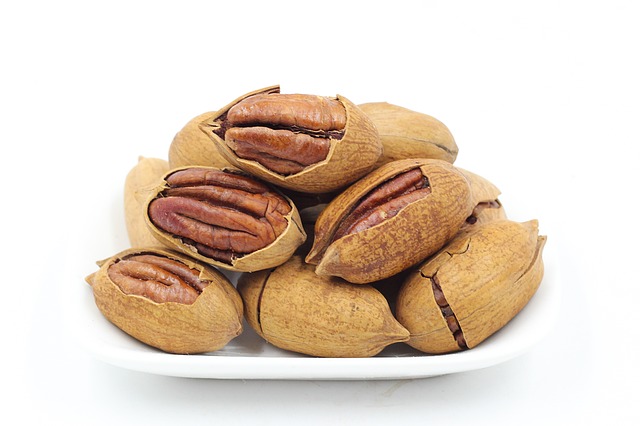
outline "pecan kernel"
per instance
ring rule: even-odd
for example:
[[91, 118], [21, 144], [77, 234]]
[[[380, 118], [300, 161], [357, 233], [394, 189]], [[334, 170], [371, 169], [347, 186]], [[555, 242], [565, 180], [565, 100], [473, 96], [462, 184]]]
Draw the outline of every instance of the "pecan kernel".
[[466, 341], [458, 319], [447, 301], [439, 282], [435, 275], [430, 278], [435, 301], [438, 306], [447, 325], [460, 349], [468, 349]]
[[204, 168], [190, 168], [173, 173], [166, 178], [167, 188], [151, 201], [148, 208], [149, 217], [152, 223], [165, 232], [179, 237], [183, 242], [204, 256], [227, 263], [238, 257], [260, 250], [273, 242], [289, 226], [286, 216], [293, 209], [287, 200], [258, 181], [230, 171], [211, 170]]
[[380, 185], [363, 197], [350, 213], [343, 218], [334, 235], [332, 242], [346, 235], [359, 232], [372, 227], [387, 219], [394, 217], [401, 209], [409, 204], [425, 197], [430, 193], [429, 181], [420, 169], [414, 169], [398, 175]]
[[142, 296], [158, 303], [171, 302], [186, 304], [192, 304], [209, 282], [199, 279], [199, 271], [192, 269], [180, 262], [168, 258], [150, 254], [141, 254], [127, 257], [111, 265], [108, 270], [109, 277], [124, 293]]
[[331, 145], [331, 140], [338, 140], [343, 137], [346, 124], [346, 110], [338, 100], [331, 98], [309, 95], [271, 93], [254, 95], [243, 100], [229, 109], [220, 128], [220, 136], [231, 150], [240, 158], [258, 162], [271, 171], [284, 175], [296, 174], [307, 167], [322, 161], [327, 158]]

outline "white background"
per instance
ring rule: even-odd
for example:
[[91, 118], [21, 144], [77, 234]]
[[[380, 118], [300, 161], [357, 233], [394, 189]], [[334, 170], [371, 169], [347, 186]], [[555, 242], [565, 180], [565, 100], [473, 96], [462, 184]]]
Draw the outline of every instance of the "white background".
[[[637, 197], [640, 132], [640, 9], [636, 1], [509, 1], [423, 2], [379, 1], [264, 2], [61, 2], [3, 2], [0, 9], [0, 118], [2, 197], [0, 212], [3, 238], [1, 332], [3, 345], [0, 378], [2, 419], [18, 416], [9, 424], [85, 425], [182, 424], [388, 424], [409, 421], [436, 424], [638, 424], [638, 337], [639, 308]], [[219, 108], [244, 93], [278, 83], [284, 93], [342, 94], [356, 103], [387, 101], [435, 116], [449, 126], [461, 150], [456, 164], [489, 178], [501, 188], [508, 214], [516, 220], [538, 219], [556, 255], [552, 262], [563, 291], [562, 313], [549, 336], [522, 357], [482, 370], [421, 380], [354, 382], [222, 381], [172, 378], [130, 371], [103, 363], [85, 351], [65, 324], [65, 291], [85, 285], [83, 279], [95, 266], [83, 261], [111, 256], [99, 247], [117, 237], [109, 227], [87, 227], [88, 219], [111, 211], [125, 175], [141, 155], [164, 158], [173, 135], [193, 116]], [[83, 252], [82, 261], [69, 254]]]

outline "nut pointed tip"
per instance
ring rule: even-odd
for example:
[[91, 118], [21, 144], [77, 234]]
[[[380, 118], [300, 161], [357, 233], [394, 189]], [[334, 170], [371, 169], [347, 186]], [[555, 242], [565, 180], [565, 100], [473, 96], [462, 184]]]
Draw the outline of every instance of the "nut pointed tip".
[[89, 286], [93, 287], [94, 279], [96, 273], [93, 273], [85, 277], [85, 281]]

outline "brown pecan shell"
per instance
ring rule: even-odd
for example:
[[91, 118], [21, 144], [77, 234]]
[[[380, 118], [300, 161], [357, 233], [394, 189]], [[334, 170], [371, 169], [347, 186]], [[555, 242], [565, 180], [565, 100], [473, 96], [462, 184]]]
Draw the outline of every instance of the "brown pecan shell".
[[242, 332], [243, 307], [242, 301], [237, 291], [227, 278], [214, 268], [187, 256], [164, 249], [154, 248], [135, 248], [120, 252], [98, 263], [100, 269], [85, 278], [92, 288], [96, 305], [104, 316], [117, 327], [141, 342], [170, 353], [200, 353], [218, 350]]
[[146, 205], [146, 216], [147, 224], [157, 238], [168, 246], [198, 259], [223, 268], [238, 271], [253, 271], [276, 266], [290, 257], [306, 238], [296, 207], [289, 199], [262, 182], [238, 170], [203, 167], [186, 167], [169, 171]]
[[425, 158], [440, 159], [452, 163], [456, 160], [458, 153], [458, 148], [452, 134], [445, 124], [431, 116], [396, 105], [383, 102], [375, 102], [357, 105], [373, 121], [378, 130], [384, 151], [377, 164], [378, 167], [392, 161], [411, 158]]
[[171, 142], [168, 152], [168, 161], [170, 169], [174, 169], [187, 166], [205, 166], [222, 168], [231, 166], [224, 156], [220, 154], [207, 135], [203, 134], [199, 127], [201, 122], [213, 116], [216, 111], [209, 111], [192, 118], [186, 123], [183, 128], [178, 131]]
[[258, 334], [270, 343], [283, 349], [314, 356], [329, 357], [369, 357], [377, 354], [388, 345], [408, 340], [408, 332], [395, 319], [384, 296], [372, 286], [351, 284], [339, 279], [316, 275], [312, 265], [306, 264], [301, 256], [294, 255], [287, 262], [272, 270], [242, 275], [238, 282], [238, 290], [243, 298], [247, 322]]
[[246, 94], [218, 111], [214, 116], [202, 122], [200, 127], [211, 139], [221, 153], [234, 165], [266, 181], [291, 190], [309, 193], [326, 193], [342, 188], [371, 171], [383, 151], [377, 131], [371, 120], [350, 101], [339, 95], [334, 98], [295, 94], [280, 94], [280, 86], [273, 86]]
[[164, 174], [166, 174], [170, 169], [169, 163], [164, 159], [143, 157], [141, 156], [135, 166], [130, 170], [125, 179], [124, 188], [124, 211], [127, 234], [129, 241], [131, 247], [160, 247], [164, 246], [153, 235], [146, 225], [144, 211], [146, 202], [150, 194], [156, 187]]
[[475, 207], [472, 212], [466, 220], [459, 232], [467, 232], [480, 225], [494, 221], [507, 219], [506, 211], [502, 203], [499, 199], [501, 192], [494, 184], [487, 179], [477, 174], [458, 167], [457, 169], [462, 173], [470, 184], [472, 201]]

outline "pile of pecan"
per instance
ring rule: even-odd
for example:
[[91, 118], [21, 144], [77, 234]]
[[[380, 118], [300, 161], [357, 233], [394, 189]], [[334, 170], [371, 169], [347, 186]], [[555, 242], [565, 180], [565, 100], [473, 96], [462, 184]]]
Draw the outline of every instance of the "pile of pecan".
[[[447, 126], [428, 115], [383, 102], [355, 105], [346, 98], [280, 93], [278, 85], [243, 95], [218, 111], [198, 115], [176, 134], [169, 148], [168, 159], [141, 158], [125, 179], [125, 212], [130, 248], [99, 263], [100, 269], [88, 277], [99, 310], [118, 328], [148, 345], [170, 353], [200, 353], [218, 350], [242, 332], [245, 321], [265, 342], [286, 350], [320, 357], [366, 357], [375, 355], [391, 344], [408, 344], [422, 353], [439, 354], [471, 349], [504, 326], [528, 303], [543, 279], [542, 251], [547, 237], [538, 235], [538, 221], [518, 222], [507, 219], [497, 187], [485, 178], [454, 165], [459, 148]], [[222, 271], [234, 271], [241, 274], [234, 285]]]

